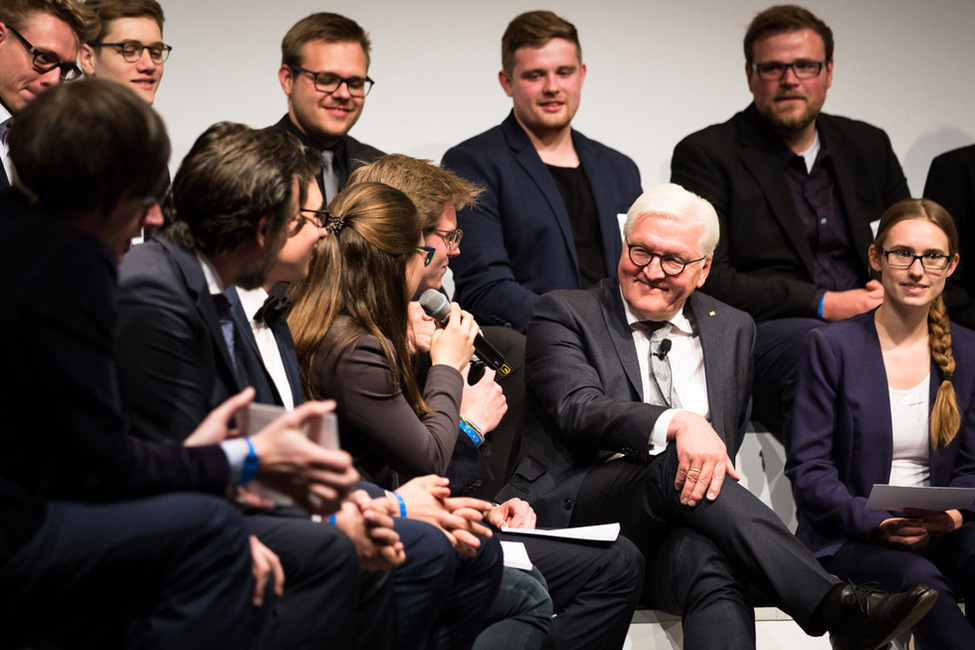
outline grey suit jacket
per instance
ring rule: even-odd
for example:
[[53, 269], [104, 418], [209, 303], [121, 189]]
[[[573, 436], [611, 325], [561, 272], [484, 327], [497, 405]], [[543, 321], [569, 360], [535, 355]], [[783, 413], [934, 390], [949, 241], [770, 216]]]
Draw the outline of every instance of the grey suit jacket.
[[[520, 461], [511, 482], [499, 493], [499, 499], [518, 496], [530, 501], [542, 526], [568, 526], [571, 520], [577, 493], [589, 469], [618, 452], [637, 462], [650, 462], [649, 445], [652, 426], [665, 408], [643, 403], [642, 384], [635, 345], [627, 322], [617, 278], [608, 278], [587, 291], [556, 291], [540, 297], [528, 327], [526, 358], [528, 396]], [[755, 326], [750, 316], [701, 293], [690, 295], [684, 312], [695, 323], [703, 349], [712, 426], [725, 442], [733, 459], [748, 419]]]

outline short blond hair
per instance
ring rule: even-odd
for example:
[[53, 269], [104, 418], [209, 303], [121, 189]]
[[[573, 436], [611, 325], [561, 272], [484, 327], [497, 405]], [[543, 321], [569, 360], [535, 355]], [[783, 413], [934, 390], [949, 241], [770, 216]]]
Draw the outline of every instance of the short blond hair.
[[93, 11], [79, 0], [3, 0], [0, 4], [0, 23], [21, 29], [34, 13], [45, 13], [51, 15], [67, 24], [77, 37], [80, 43], [86, 43], [89, 37], [99, 31], [99, 20]]
[[365, 182], [376, 182], [391, 186], [405, 193], [417, 207], [424, 237], [437, 229], [446, 203], [458, 210], [473, 204], [483, 190], [476, 185], [429, 161], [415, 158], [401, 154], [390, 154], [357, 169], [349, 178], [349, 185]]

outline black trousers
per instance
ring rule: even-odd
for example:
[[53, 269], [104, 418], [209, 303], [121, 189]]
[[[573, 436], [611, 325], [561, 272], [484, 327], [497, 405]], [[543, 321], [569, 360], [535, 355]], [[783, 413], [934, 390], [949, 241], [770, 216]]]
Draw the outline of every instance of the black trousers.
[[[748, 629], [754, 645], [753, 610], [747, 595], [752, 586], [778, 607], [790, 614], [807, 633], [817, 635], [826, 632], [813, 620], [818, 605], [839, 580], [827, 573], [777, 516], [748, 491], [732, 480], [726, 480], [717, 499], [691, 508], [681, 504], [674, 483], [678, 462], [674, 444], [646, 464], [621, 459], [593, 467], [580, 488], [571, 524], [580, 525], [620, 521], [622, 532], [643, 551], [649, 570], [643, 600], [684, 616], [685, 648], [749, 647]], [[719, 601], [723, 606], [718, 616], [730, 621], [740, 619], [718, 638], [696, 645], [688, 615], [710, 619], [709, 608]]]
[[248, 541], [241, 513], [224, 499], [195, 494], [181, 493], [109, 504], [48, 503], [46, 522], [30, 542], [16, 552], [0, 569], [0, 647], [11, 648], [52, 641], [68, 648], [126, 648], [198, 650], [220, 647], [248, 648], [256, 620], [251, 603], [253, 584]]
[[623, 646], [643, 584], [644, 576], [644, 560], [640, 550], [622, 535], [613, 544], [576, 542], [525, 536], [512, 533], [499, 533], [499, 539], [523, 542], [531, 560], [545, 578], [556, 616], [552, 620], [549, 632], [550, 645], [557, 650], [584, 648], [595, 650], [616, 650]]

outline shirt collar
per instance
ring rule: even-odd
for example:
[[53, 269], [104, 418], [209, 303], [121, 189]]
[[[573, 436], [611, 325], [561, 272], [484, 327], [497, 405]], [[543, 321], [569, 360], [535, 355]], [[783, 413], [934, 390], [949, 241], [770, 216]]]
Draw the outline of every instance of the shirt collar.
[[808, 164], [804, 155], [795, 153], [786, 145], [782, 142], [782, 148], [779, 155], [783, 168], [787, 168], [791, 165], [798, 165], [807, 170], [807, 174], [817, 166], [822, 164], [829, 154], [828, 140], [817, 126], [815, 141], [805, 153], [814, 155], [813, 164]]
[[269, 294], [261, 287], [251, 290], [243, 290], [238, 287], [235, 287], [245, 314], [249, 321], [253, 321], [255, 314], [263, 305]]
[[[687, 335], [693, 335], [693, 329], [691, 324], [684, 312], [686, 308], [686, 302], [685, 307], [668, 321], [674, 330]], [[628, 303], [622, 293], [622, 288], [620, 288], [620, 294], [623, 304], [628, 325], [633, 329], [635, 324], [643, 322], [643, 320], [638, 318], [632, 311]]]
[[219, 275], [216, 270], [207, 258], [200, 254], [195, 255], [202, 268], [210, 294], [215, 294], [222, 293], [224, 289], [220, 280]]

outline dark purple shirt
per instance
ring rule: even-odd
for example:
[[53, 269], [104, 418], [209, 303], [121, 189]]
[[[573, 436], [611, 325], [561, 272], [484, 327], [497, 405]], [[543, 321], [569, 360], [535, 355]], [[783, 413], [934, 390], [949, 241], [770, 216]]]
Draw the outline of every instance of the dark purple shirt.
[[853, 247], [826, 140], [820, 132], [820, 148], [811, 172], [807, 173], [805, 160], [788, 149], [783, 152], [782, 157], [786, 178], [813, 257], [813, 282], [821, 288], [814, 297], [812, 308], [817, 311], [825, 291], [843, 291], [860, 287], [865, 284], [867, 276]]

